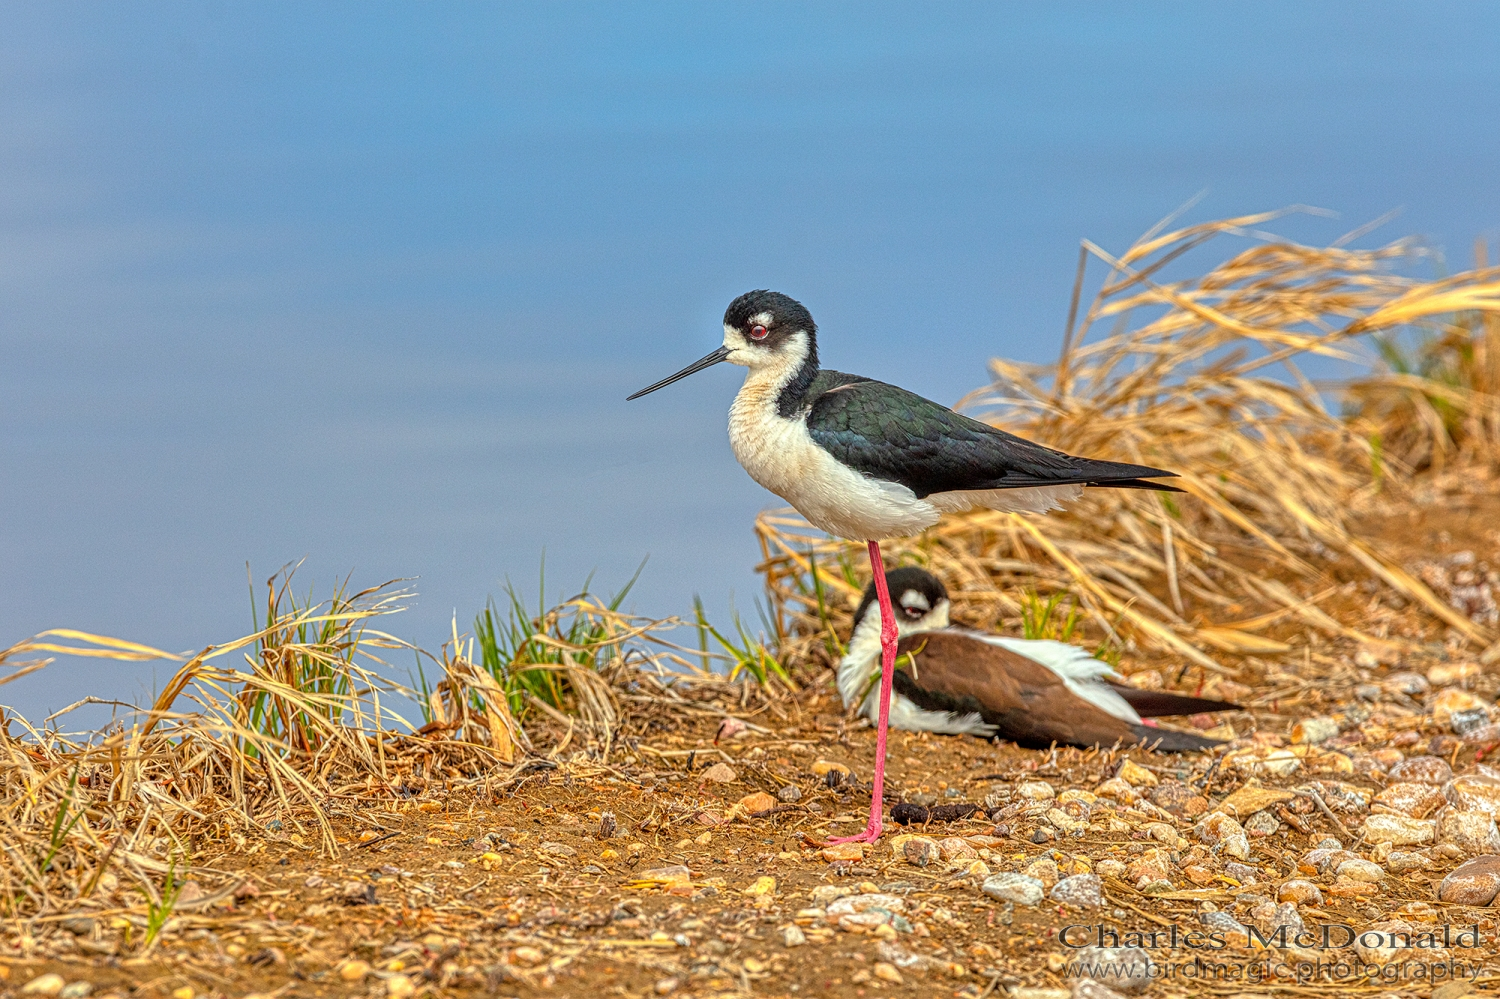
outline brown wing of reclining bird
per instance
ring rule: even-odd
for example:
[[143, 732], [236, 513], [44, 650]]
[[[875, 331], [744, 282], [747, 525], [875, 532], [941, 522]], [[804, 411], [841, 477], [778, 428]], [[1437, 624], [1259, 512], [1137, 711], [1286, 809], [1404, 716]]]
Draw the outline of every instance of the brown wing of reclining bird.
[[[895, 673], [894, 690], [923, 710], [979, 714], [985, 723], [997, 727], [994, 735], [1028, 747], [1046, 747], [1054, 743], [1077, 746], [1145, 744], [1168, 751], [1202, 750], [1221, 742], [1195, 734], [1151, 727], [1121, 719], [1074, 693], [1062, 676], [1035, 660], [957, 631], [933, 631], [902, 637], [898, 652], [911, 654], [913, 663]], [[1144, 717], [1235, 709], [1234, 704], [1108, 684]]]

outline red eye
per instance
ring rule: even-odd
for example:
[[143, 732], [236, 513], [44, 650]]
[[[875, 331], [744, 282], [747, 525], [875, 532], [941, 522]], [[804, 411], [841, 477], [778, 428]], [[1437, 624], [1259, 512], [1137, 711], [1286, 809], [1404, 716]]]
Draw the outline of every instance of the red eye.
[[763, 340], [767, 335], [767, 328], [761, 325], [755, 325], [750, 330], [749, 334], [752, 339], [757, 340]]

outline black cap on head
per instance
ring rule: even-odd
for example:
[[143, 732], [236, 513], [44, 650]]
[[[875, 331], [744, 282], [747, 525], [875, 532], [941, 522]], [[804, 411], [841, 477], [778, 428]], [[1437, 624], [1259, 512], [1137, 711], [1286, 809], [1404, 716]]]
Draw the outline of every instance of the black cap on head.
[[774, 318], [770, 333], [804, 331], [815, 336], [816, 326], [809, 312], [801, 303], [782, 293], [762, 289], [748, 292], [733, 300], [725, 311], [724, 324], [744, 331], [750, 324], [751, 317], [768, 313]]
[[[943, 584], [935, 575], [920, 567], [911, 566], [896, 569], [886, 573], [886, 580], [893, 607], [900, 608], [904, 606], [901, 596], [911, 590], [925, 598], [928, 610], [935, 608], [940, 601], [948, 599], [948, 594]], [[857, 627], [867, 611], [878, 598], [873, 580], [868, 586], [854, 616], [854, 626]]]

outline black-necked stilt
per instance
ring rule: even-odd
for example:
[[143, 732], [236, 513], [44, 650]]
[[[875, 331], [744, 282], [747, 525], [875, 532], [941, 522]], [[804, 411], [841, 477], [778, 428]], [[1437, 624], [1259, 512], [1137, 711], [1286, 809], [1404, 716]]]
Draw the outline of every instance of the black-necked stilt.
[[[1238, 709], [1227, 702], [1147, 690], [1108, 681], [1121, 678], [1108, 665], [1078, 647], [1058, 641], [1018, 639], [966, 629], [949, 623], [950, 602], [944, 585], [927, 570], [907, 566], [885, 574], [899, 636], [898, 654], [911, 654], [912, 666], [895, 672], [888, 724], [899, 729], [1006, 739], [1027, 747], [1045, 748], [1054, 743], [1081, 747], [1144, 744], [1175, 752], [1205, 749], [1221, 743], [1203, 736], [1144, 725], [1141, 719]], [[873, 682], [880, 673], [882, 614], [873, 582], [855, 614], [852, 637], [838, 668], [837, 683], [844, 702], [875, 722], [879, 710]]]
[[1037, 445], [954, 412], [903, 389], [867, 378], [819, 369], [815, 323], [806, 308], [786, 295], [759, 289], [736, 298], [725, 312], [723, 346], [682, 370], [628, 397], [633, 400], [725, 360], [750, 369], [730, 409], [729, 435], [736, 457], [755, 481], [785, 499], [815, 527], [842, 538], [867, 542], [882, 619], [882, 676], [871, 814], [867, 830], [849, 840], [874, 841], [881, 829], [886, 734], [897, 638], [879, 547], [880, 539], [913, 535], [935, 524], [943, 513], [982, 507], [1004, 511], [1044, 512], [1078, 496], [1085, 485], [1173, 490], [1146, 480], [1175, 474], [1144, 466], [1080, 458]]

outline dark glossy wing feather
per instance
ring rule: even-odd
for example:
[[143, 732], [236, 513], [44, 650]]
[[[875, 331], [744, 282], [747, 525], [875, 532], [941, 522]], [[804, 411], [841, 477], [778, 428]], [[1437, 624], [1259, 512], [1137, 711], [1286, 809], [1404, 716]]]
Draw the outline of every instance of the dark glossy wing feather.
[[1176, 474], [1146, 466], [1080, 458], [1036, 444], [964, 416], [894, 385], [824, 370], [805, 397], [811, 402], [806, 419], [810, 437], [838, 460], [873, 477], [906, 485], [919, 497], [947, 491], [1077, 484], [1170, 490], [1175, 488], [1143, 480]]

